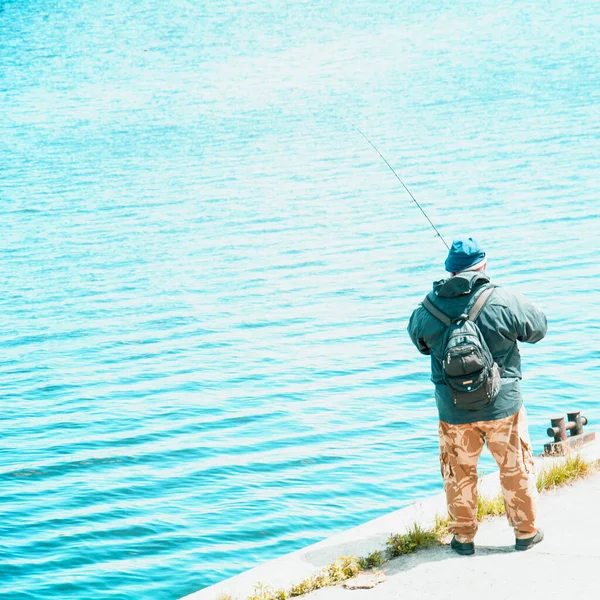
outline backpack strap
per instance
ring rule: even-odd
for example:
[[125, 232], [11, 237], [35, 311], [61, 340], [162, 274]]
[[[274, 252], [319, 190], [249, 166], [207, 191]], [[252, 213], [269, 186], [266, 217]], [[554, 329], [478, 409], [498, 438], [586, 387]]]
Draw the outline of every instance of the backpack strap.
[[480, 313], [483, 307], [489, 298], [493, 291], [495, 287], [490, 287], [483, 290], [479, 295], [477, 299], [471, 308], [468, 313], [468, 320], [475, 321]]
[[[495, 286], [490, 286], [492, 287], [485, 288], [478, 296], [476, 300], [466, 316], [469, 320], [474, 321], [476, 320], [483, 307], [489, 298]], [[426, 310], [445, 325], [450, 326], [453, 322], [457, 322], [457, 319], [453, 319], [451, 318], [440, 310], [429, 300], [429, 296], [426, 296], [421, 303]], [[465, 315], [458, 317], [464, 319]]]
[[427, 295], [422, 301], [422, 305], [427, 311], [443, 323], [444, 325], [449, 326], [452, 324], [452, 320], [444, 313], [435, 307], [433, 303], [429, 299]]

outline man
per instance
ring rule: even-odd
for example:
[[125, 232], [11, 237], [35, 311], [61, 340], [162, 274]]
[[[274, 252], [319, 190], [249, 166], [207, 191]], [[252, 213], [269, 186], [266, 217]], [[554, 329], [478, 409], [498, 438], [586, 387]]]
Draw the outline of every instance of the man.
[[[444, 265], [452, 277], [433, 283], [433, 290], [422, 303], [443, 314], [436, 317], [422, 304], [411, 314], [408, 329], [412, 341], [422, 354], [431, 355], [431, 369], [439, 417], [440, 459], [449, 515], [452, 520], [448, 528], [453, 537], [451, 547], [461, 555], [474, 554], [474, 538], [477, 531], [477, 463], [485, 441], [499, 468], [507, 518], [515, 531], [515, 550], [526, 550], [543, 540], [543, 532], [535, 527], [537, 493], [533, 459], [529, 438], [526, 415], [520, 392], [521, 364], [517, 341], [535, 343], [545, 336], [547, 329], [546, 317], [536, 306], [514, 291], [492, 285], [486, 271], [487, 256], [475, 239], [469, 237], [454, 240]], [[474, 319], [493, 358], [500, 377], [497, 393], [485, 407], [472, 410], [455, 406], [456, 397], [449, 385], [443, 362], [447, 325], [440, 320], [446, 316], [453, 320], [469, 312], [481, 293], [490, 287], [491, 293]]]

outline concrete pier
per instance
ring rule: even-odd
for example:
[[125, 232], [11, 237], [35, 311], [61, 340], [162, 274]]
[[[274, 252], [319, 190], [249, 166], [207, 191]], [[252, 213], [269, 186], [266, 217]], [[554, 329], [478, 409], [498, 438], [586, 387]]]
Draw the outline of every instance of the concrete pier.
[[[568, 597], [587, 599], [600, 597], [594, 569], [600, 567], [600, 473], [589, 478], [543, 494], [540, 498], [538, 524], [545, 532], [545, 541], [526, 552], [514, 552], [514, 537], [505, 517], [486, 519], [482, 523], [476, 539], [476, 552], [474, 556], [459, 556], [446, 546], [425, 549], [390, 561], [383, 566], [388, 580], [369, 590], [349, 590], [340, 586], [320, 589], [302, 597], [312, 600], [361, 600], [438, 599], [447, 597], [472, 598], [546, 599]], [[223, 593], [242, 600], [252, 594], [258, 582], [276, 589], [288, 589], [343, 555], [365, 556], [376, 550], [383, 550], [390, 534], [403, 533], [415, 522], [427, 527], [433, 524], [435, 517], [446, 513], [444, 494], [440, 494], [333, 536], [316, 544], [268, 562], [253, 569], [187, 596], [185, 600], [217, 600]], [[496, 496], [500, 490], [497, 471], [482, 479], [480, 494], [491, 497]], [[578, 452], [588, 460], [600, 459], [600, 445], [597, 441]], [[555, 458], [538, 458], [537, 472], [565, 459]]]

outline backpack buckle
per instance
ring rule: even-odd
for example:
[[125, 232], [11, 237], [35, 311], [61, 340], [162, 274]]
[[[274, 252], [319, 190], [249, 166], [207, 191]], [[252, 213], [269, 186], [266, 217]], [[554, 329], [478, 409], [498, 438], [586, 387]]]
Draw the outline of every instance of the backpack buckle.
[[467, 313], [463, 313], [458, 317], [454, 319], [452, 319], [452, 324], [456, 324], [460, 323], [469, 319], [469, 315]]

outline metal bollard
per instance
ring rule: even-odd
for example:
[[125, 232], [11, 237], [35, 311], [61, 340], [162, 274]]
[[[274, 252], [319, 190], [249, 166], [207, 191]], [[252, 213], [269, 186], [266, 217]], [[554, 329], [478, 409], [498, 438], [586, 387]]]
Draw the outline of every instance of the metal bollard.
[[558, 442], [567, 440], [567, 431], [564, 416], [557, 417], [551, 418], [551, 427], [547, 429], [547, 434], [552, 437], [554, 437], [554, 441]]
[[588, 424], [588, 420], [586, 417], [582, 416], [580, 411], [575, 412], [567, 413], [567, 417], [569, 422], [566, 427], [570, 430], [571, 435], [579, 435], [583, 433], [583, 427]]
[[575, 411], [567, 413], [567, 423], [563, 416], [559, 416], [551, 418], [551, 427], [547, 429], [547, 434], [555, 440], [544, 445], [544, 455], [562, 455], [567, 454], [569, 450], [579, 447], [591, 441], [595, 440], [595, 432], [584, 432], [584, 428], [588, 423], [588, 419], [581, 415], [581, 411]]

